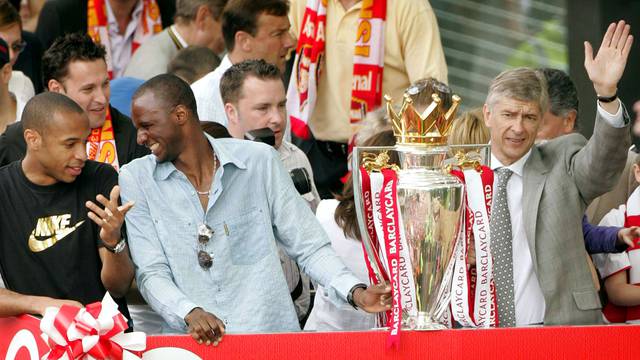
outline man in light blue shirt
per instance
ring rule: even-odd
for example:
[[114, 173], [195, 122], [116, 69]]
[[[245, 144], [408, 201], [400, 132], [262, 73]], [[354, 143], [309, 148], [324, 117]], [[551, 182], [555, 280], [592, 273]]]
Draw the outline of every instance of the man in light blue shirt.
[[366, 287], [348, 270], [331, 249], [329, 240], [306, 203], [297, 193], [276, 152], [269, 145], [234, 139], [214, 139], [201, 132], [194, 97], [187, 83], [172, 75], [159, 75], [141, 86], [134, 95], [132, 109], [133, 120], [138, 132], [137, 143], [147, 145], [153, 153], [122, 168], [120, 179], [123, 201], [135, 201], [137, 206], [127, 214], [127, 227], [138, 287], [147, 301], [165, 320], [163, 332], [189, 332], [196, 341], [217, 344], [224, 332], [262, 332], [295, 331], [300, 329], [280, 263], [276, 243], [280, 243], [289, 256], [297, 261], [306, 273], [325, 287], [330, 298], [338, 304], [348, 303], [369, 312], [378, 312], [390, 309], [390, 291], [388, 287]]

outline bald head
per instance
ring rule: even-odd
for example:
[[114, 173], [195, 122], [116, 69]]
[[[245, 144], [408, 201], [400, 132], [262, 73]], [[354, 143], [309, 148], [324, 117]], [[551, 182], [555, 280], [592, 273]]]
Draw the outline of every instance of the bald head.
[[35, 96], [28, 101], [24, 109], [22, 116], [22, 125], [25, 130], [32, 129], [42, 133], [51, 125], [51, 120], [55, 118], [53, 114], [76, 114], [85, 115], [83, 109], [75, 102], [65, 95], [53, 92], [45, 92]]

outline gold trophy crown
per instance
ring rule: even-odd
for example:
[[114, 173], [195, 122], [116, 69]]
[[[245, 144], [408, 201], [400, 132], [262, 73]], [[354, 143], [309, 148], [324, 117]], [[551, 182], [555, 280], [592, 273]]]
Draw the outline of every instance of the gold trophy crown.
[[446, 145], [448, 135], [461, 99], [458, 95], [452, 95], [452, 106], [448, 109], [443, 109], [442, 99], [436, 94], [432, 94], [432, 103], [420, 114], [413, 105], [413, 101], [408, 93], [404, 93], [403, 102], [399, 112], [395, 111], [392, 104], [392, 98], [387, 95], [384, 96], [386, 103], [388, 115], [391, 121], [396, 141], [398, 145], [408, 145], [431, 146]]

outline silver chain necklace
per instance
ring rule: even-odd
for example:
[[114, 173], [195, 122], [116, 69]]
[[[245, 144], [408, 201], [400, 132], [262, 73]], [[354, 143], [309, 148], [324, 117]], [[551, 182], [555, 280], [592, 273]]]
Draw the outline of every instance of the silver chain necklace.
[[[196, 193], [200, 196], [205, 196], [209, 197], [210, 193], [210, 190], [204, 191], [198, 191], [197, 187], [196, 189]], [[215, 153], [214, 156], [214, 165], [212, 179], [212, 185], [213, 183], [213, 177], [215, 177], [215, 173], [217, 169], [217, 159]]]

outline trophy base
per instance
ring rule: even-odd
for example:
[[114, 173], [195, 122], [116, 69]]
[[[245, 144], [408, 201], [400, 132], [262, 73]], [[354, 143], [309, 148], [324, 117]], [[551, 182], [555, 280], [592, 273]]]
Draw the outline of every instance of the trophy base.
[[425, 313], [420, 313], [416, 316], [412, 316], [404, 319], [403, 324], [403, 329], [407, 330], [424, 331], [434, 331], [443, 330], [447, 329], [447, 327], [433, 320], [429, 314]]

